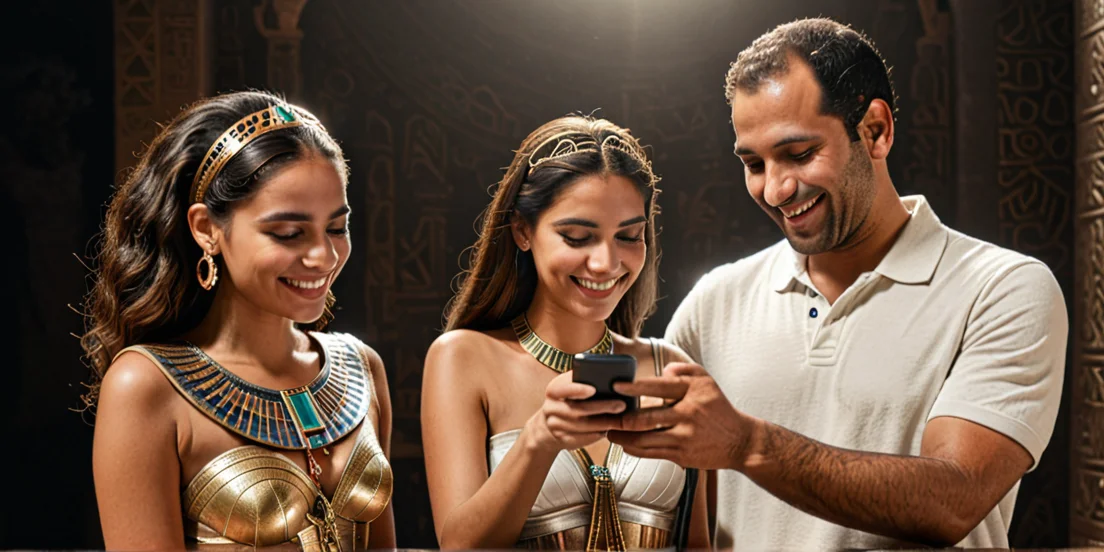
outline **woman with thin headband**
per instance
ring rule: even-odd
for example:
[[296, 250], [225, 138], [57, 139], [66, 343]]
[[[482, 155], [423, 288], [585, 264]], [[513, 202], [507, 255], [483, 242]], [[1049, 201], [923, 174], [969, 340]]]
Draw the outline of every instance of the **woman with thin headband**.
[[[523, 141], [485, 214], [481, 233], [472, 251], [472, 266], [447, 312], [447, 329], [427, 353], [423, 383], [422, 426], [427, 473], [436, 530], [442, 548], [622, 549], [671, 547], [678, 505], [685, 486], [686, 471], [671, 462], [633, 458], [603, 437], [625, 405], [619, 401], [581, 401], [596, 392], [593, 387], [571, 382], [572, 356], [581, 352], [633, 355], [638, 363], [638, 379], [658, 374], [666, 361], [687, 360], [683, 353], [670, 345], [638, 336], [645, 318], [655, 309], [658, 250], [655, 237], [656, 178], [640, 144], [627, 131], [605, 120], [567, 116], [541, 126]], [[708, 546], [704, 492], [698, 492], [690, 526], [690, 547]]]

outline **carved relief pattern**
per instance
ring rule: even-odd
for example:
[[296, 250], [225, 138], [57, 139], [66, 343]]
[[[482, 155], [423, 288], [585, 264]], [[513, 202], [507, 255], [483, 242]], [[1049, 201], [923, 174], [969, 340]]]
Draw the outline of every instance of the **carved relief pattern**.
[[1077, 86], [1075, 111], [1078, 115], [1075, 208], [1076, 243], [1074, 322], [1070, 332], [1073, 349], [1072, 403], [1071, 496], [1070, 544], [1077, 546], [1099, 545], [1104, 539], [1104, 163], [1104, 76], [1104, 0], [1077, 0], [1078, 30], [1076, 49]]
[[1104, 210], [1104, 151], [1100, 148], [1104, 148], [1104, 114], [1099, 114], [1079, 124], [1077, 172], [1085, 178], [1085, 185], [1077, 191], [1078, 200], [1085, 210], [1089, 212], [1098, 212]]
[[1104, 106], [1104, 70], [1101, 66], [1101, 62], [1104, 58], [1104, 36], [1098, 33], [1081, 37], [1077, 44], [1077, 54], [1076, 65], [1079, 77], [1083, 84], [1078, 87], [1076, 94], [1079, 105], [1079, 113], [1083, 118], [1099, 112]]
[[1070, 159], [1073, 150], [1070, 101], [1072, 86], [1070, 55], [1072, 22], [1068, 2], [1040, 2], [1011, 2], [998, 18], [998, 115], [999, 149], [998, 183], [1002, 189], [1000, 212], [1002, 241], [1017, 250], [1044, 260], [1058, 274], [1068, 273], [1071, 255], [1069, 248], [1071, 202], [1069, 184], [1072, 180]]
[[[915, 43], [916, 61], [909, 79], [896, 85], [904, 87], [914, 105], [910, 119], [902, 128], [913, 139], [909, 159], [903, 171], [905, 182], [935, 199], [949, 193], [953, 188], [953, 161], [951, 87], [950, 39], [951, 23], [949, 12], [939, 10], [937, 0], [918, 0], [917, 4], [923, 32]], [[945, 216], [953, 216], [953, 211], [947, 212], [950, 206], [937, 206]]]
[[1083, 37], [1090, 35], [1104, 28], [1104, 0], [1077, 0], [1078, 7], [1079, 23], [1077, 26], [1078, 33]]
[[135, 153], [154, 136], [157, 124], [169, 118], [181, 108], [202, 96], [206, 87], [203, 68], [199, 66], [201, 42], [200, 35], [201, 3], [185, 0], [117, 0], [115, 4], [116, 110], [116, 166], [119, 170], [133, 165]]
[[[1073, 112], [1073, 65], [1072, 61], [1073, 7], [1069, 1], [1045, 2], [1020, 0], [1004, 3], [997, 16], [996, 43], [998, 167], [996, 180], [1001, 192], [997, 207], [1001, 244], [1046, 262], [1070, 296], [1073, 265], [1071, 244], [1074, 192], [1071, 187], [1074, 150], [1072, 128]], [[1047, 545], [1062, 541], [1067, 508], [1064, 490], [1069, 432], [1073, 428], [1075, 441], [1082, 442], [1063, 408], [1048, 450], [1035, 471], [1024, 478], [1010, 536], [1013, 545], [1024, 547]]]
[[1095, 362], [1084, 358], [1082, 364], [1075, 376], [1074, 384], [1078, 387], [1073, 391], [1078, 408], [1074, 414], [1074, 440], [1073, 447], [1083, 464], [1092, 464], [1104, 468], [1104, 432], [1093, 431], [1104, 423], [1104, 365], [1097, 358]]
[[302, 81], [300, 63], [300, 44], [303, 34], [298, 27], [300, 17], [307, 0], [264, 0], [254, 8], [254, 20], [257, 30], [268, 40], [268, 85], [275, 91], [281, 92], [291, 99], [299, 99]]
[[115, 4], [116, 92], [116, 140], [117, 144], [116, 169], [121, 169], [134, 163], [132, 153], [142, 140], [152, 136], [158, 101], [158, 59], [156, 50], [157, 4], [156, 0], [117, 0]]
[[216, 43], [213, 74], [215, 91], [237, 90], [246, 83], [245, 56], [246, 43], [245, 39], [247, 31], [253, 31], [248, 9], [239, 2], [224, 1], [219, 3], [214, 13], [216, 31], [215, 38]]
[[[1078, 284], [1080, 313], [1071, 338], [1086, 351], [1104, 351], [1104, 218], [1095, 217], [1089, 220], [1080, 220], [1078, 226], [1078, 253], [1079, 257]], [[1078, 179], [1078, 186], [1086, 185], [1083, 172]]]

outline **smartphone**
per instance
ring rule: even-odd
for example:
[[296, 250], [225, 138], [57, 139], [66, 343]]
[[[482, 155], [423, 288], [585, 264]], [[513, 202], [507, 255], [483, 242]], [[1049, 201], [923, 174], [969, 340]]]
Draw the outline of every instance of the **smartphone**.
[[595, 387], [597, 391], [593, 396], [585, 400], [620, 400], [626, 404], [625, 412], [639, 410], [639, 397], [619, 394], [613, 390], [613, 383], [618, 382], [630, 382], [634, 381], [637, 369], [637, 365], [635, 357], [627, 355], [611, 354], [598, 354], [583, 353], [573, 356], [572, 381], [578, 383], [583, 383]]

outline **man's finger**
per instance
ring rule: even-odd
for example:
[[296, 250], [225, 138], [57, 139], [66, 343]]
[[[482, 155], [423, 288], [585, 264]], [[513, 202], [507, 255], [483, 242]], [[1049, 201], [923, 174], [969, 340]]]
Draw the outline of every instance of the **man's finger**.
[[700, 365], [688, 363], [674, 362], [666, 365], [663, 371], [663, 375], [669, 377], [692, 376], [708, 376], [707, 371]]
[[623, 451], [628, 454], [640, 458], [646, 458], [670, 461], [680, 465], [681, 449], [666, 447], [645, 447], [623, 446]]
[[652, 431], [673, 426], [681, 419], [678, 414], [668, 407], [660, 407], [658, 408], [647, 408], [618, 417], [619, 423], [617, 429], [624, 431], [632, 431], [636, 432], [647, 431]]
[[666, 377], [640, 379], [633, 382], [619, 382], [614, 384], [614, 390], [619, 393], [632, 396], [646, 396], [677, 400], [681, 399], [687, 392], [690, 383], [680, 378]]
[[681, 440], [668, 430], [663, 430], [648, 432], [642, 432], [611, 430], [607, 434], [607, 438], [612, 442], [627, 448], [629, 446], [647, 448], [674, 448], [679, 446]]

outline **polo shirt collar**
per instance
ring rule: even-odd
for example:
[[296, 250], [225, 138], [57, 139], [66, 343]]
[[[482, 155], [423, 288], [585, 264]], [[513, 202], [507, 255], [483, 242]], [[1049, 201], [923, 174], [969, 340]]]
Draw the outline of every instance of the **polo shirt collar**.
[[[907, 284], [917, 284], [929, 282], [945, 249], [948, 236], [947, 231], [922, 195], [901, 197], [902, 202], [910, 214], [910, 218], [900, 232], [892, 247], [874, 271], [896, 282]], [[776, 293], [792, 290], [795, 283], [803, 283], [801, 278], [806, 272], [807, 256], [799, 253], [783, 242], [780, 254], [775, 256], [770, 275], [770, 286]]]
[[876, 272], [899, 283], [910, 284], [926, 283], [930, 281], [946, 247], [949, 234], [922, 195], [902, 197], [902, 202], [911, 214], [910, 219], [902, 230], [893, 246], [875, 269]]

